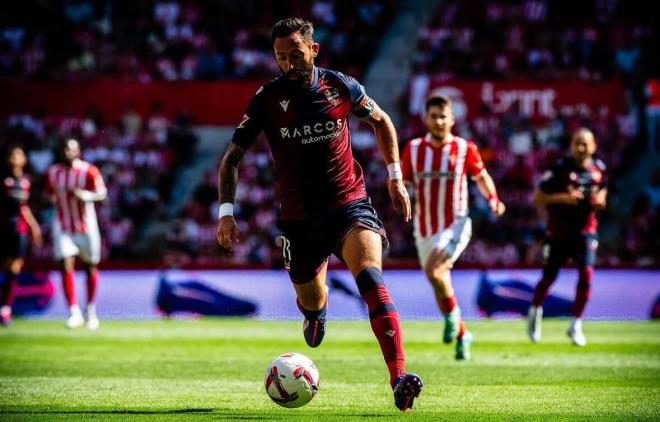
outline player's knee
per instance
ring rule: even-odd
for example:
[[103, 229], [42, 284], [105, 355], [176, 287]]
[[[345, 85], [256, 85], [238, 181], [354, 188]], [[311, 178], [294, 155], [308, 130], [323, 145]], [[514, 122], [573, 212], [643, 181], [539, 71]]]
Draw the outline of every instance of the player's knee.
[[384, 283], [382, 272], [378, 267], [372, 266], [363, 269], [356, 277], [356, 283], [360, 294], [364, 296], [368, 292], [379, 285], [383, 285]]

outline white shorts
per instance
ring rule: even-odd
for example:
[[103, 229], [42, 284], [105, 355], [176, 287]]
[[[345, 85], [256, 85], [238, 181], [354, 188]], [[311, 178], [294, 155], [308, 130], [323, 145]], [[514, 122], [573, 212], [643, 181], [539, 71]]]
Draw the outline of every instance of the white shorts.
[[424, 269], [431, 253], [435, 249], [440, 249], [445, 251], [450, 257], [452, 265], [457, 260], [468, 244], [471, 237], [472, 229], [471, 219], [468, 217], [463, 217], [455, 220], [452, 226], [430, 236], [424, 237], [416, 237], [415, 241], [418, 253], [419, 261], [422, 269]]
[[84, 263], [95, 265], [100, 262], [101, 254], [101, 240], [98, 228], [91, 224], [86, 233], [73, 233], [63, 232], [58, 224], [54, 224], [53, 229], [54, 254], [57, 261], [73, 256], [79, 256]]

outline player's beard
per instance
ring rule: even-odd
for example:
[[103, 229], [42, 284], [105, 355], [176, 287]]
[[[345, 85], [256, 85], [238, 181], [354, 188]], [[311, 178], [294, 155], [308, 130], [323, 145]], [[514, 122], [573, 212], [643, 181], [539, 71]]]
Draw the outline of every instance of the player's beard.
[[[313, 69], [313, 63], [308, 64], [303, 70], [296, 69], [292, 69], [286, 72], [285, 76], [291, 81], [303, 87], [307, 87], [311, 86]], [[290, 76], [295, 75], [299, 77], [296, 79], [291, 79]]]

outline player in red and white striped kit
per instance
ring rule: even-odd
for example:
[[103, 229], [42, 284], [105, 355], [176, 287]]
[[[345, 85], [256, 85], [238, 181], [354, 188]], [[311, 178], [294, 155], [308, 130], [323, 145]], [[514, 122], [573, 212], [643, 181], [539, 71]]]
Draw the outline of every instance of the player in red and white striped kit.
[[486, 170], [477, 147], [473, 142], [451, 134], [454, 118], [451, 100], [443, 95], [427, 99], [425, 121], [428, 131], [426, 137], [410, 140], [403, 151], [402, 166], [403, 177], [408, 186], [414, 190], [415, 211], [414, 222], [414, 234], [421, 266], [432, 286], [440, 309], [445, 316], [444, 343], [451, 343], [456, 336], [456, 359], [462, 360], [469, 359], [472, 336], [466, 329], [461, 317], [451, 283], [450, 270], [469, 242], [471, 235], [471, 221], [468, 215], [468, 197], [467, 176], [471, 177], [488, 202], [493, 213], [498, 216], [504, 214], [505, 206], [499, 199], [492, 179]]
[[66, 139], [60, 148], [61, 161], [51, 166], [48, 170], [46, 184], [46, 192], [55, 204], [56, 214], [53, 224], [53, 237], [55, 258], [60, 265], [64, 292], [70, 309], [70, 315], [66, 322], [68, 329], [82, 326], [85, 322], [76, 298], [74, 273], [75, 257], [79, 255], [84, 264], [87, 277], [87, 327], [93, 330], [98, 328], [99, 323], [96, 313], [95, 298], [99, 275], [97, 268], [101, 255], [101, 240], [94, 203], [106, 199], [107, 191], [101, 173], [97, 167], [80, 159], [80, 143], [74, 139]]

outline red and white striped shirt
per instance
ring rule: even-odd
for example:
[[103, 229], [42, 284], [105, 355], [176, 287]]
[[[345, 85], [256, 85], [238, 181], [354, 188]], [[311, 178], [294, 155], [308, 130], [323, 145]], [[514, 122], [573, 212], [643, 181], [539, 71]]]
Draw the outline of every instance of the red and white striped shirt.
[[428, 134], [423, 138], [412, 139], [404, 148], [402, 160], [402, 170], [404, 181], [413, 186], [415, 201], [415, 215], [414, 224], [416, 237], [426, 237], [437, 233], [451, 226], [456, 218], [467, 216], [468, 212], [468, 195], [466, 175], [475, 178], [485, 171], [485, 167], [476, 144], [457, 136], [450, 135], [447, 141], [440, 146], [434, 146], [431, 142], [431, 138]]
[[74, 195], [74, 191], [78, 189], [100, 193], [107, 191], [99, 169], [90, 163], [77, 159], [75, 159], [70, 167], [60, 164], [53, 164], [48, 170], [46, 184], [46, 194], [55, 198], [57, 224], [59, 224], [62, 231], [69, 233], [87, 233], [92, 227], [99, 229], [93, 201], [83, 201]]

